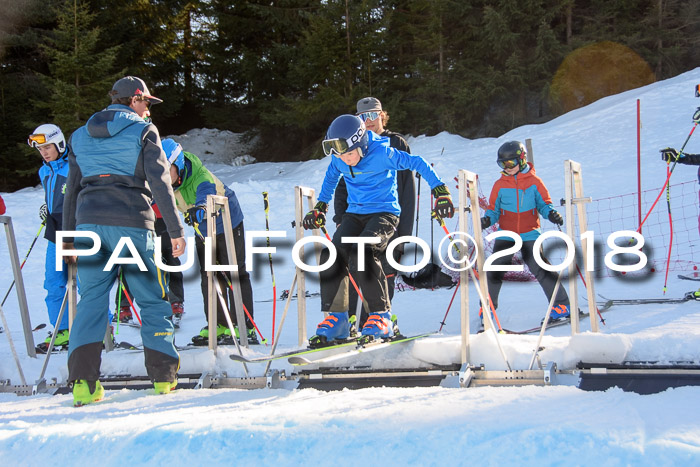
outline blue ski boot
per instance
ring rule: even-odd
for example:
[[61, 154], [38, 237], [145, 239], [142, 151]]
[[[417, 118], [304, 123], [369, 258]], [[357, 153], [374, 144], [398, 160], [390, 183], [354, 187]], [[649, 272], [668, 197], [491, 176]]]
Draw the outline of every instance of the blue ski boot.
[[391, 313], [390, 311], [370, 314], [362, 330], [361, 334], [364, 336], [371, 336], [375, 338], [382, 338], [391, 337], [394, 335], [393, 330], [393, 325]]
[[350, 334], [350, 326], [348, 312], [331, 312], [317, 327], [316, 335], [309, 340], [310, 346], [319, 346], [331, 343], [334, 341], [342, 341], [348, 339]]
[[561, 319], [565, 319], [570, 317], [570, 312], [568, 306], [563, 304], [558, 304], [553, 307], [551, 311], [549, 321], [550, 323], [561, 320]]

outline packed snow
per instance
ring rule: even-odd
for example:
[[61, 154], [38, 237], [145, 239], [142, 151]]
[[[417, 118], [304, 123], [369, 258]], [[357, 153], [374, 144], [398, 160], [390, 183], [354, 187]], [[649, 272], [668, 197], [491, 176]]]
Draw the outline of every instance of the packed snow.
[[[575, 377], [553, 386], [459, 388], [457, 376], [449, 376], [440, 386], [423, 388], [375, 388], [326, 392], [296, 388], [292, 379], [277, 389], [217, 389], [181, 390], [159, 397], [150, 390], [109, 390], [102, 402], [75, 410], [70, 394], [23, 397], [0, 392], [0, 454], [7, 465], [31, 465], [99, 460], [104, 465], [165, 463], [172, 465], [251, 463], [286, 465], [330, 461], [337, 465], [364, 464], [602, 464], [607, 465], [699, 463], [700, 459], [700, 388], [684, 387], [644, 396], [614, 388], [599, 393], [577, 389]], [[700, 81], [700, 67], [674, 78], [600, 100], [547, 123], [517, 128], [498, 138], [471, 140], [447, 133], [407, 138], [413, 152], [431, 161], [457, 198], [453, 178], [461, 168], [479, 173], [482, 193], [487, 194], [500, 173], [495, 163], [497, 149], [504, 141], [532, 139], [536, 169], [556, 201], [564, 196], [564, 159], [582, 163], [585, 194], [595, 199], [636, 192], [636, 105], [639, 98], [642, 114], [642, 189], [660, 189], [667, 174], [658, 150], [668, 146], [680, 148], [693, 125], [690, 117], [700, 103], [692, 91]], [[582, 333], [572, 337], [568, 325], [548, 330], [542, 342], [541, 362], [555, 362], [560, 370], [572, 370], [578, 362], [620, 363], [624, 361], [700, 362], [700, 308], [695, 301], [680, 304], [616, 306], [607, 311], [599, 333], [591, 333], [588, 319], [581, 320]], [[270, 192], [270, 229], [287, 231], [287, 240], [272, 239], [277, 249], [274, 266], [278, 295], [291, 284], [295, 268], [291, 260], [294, 185], [319, 189], [329, 160], [288, 163], [253, 163], [238, 135], [207, 129], [174, 136], [186, 150], [200, 155], [210, 169], [236, 192], [244, 212], [246, 231], [265, 230], [262, 191]], [[460, 362], [460, 309], [456, 300], [439, 335], [345, 362], [378, 367], [421, 367]], [[410, 335], [438, 330], [453, 293], [451, 289], [396, 291], [393, 304], [403, 334]], [[521, 330], [539, 325], [548, 303], [536, 282], [506, 282], [500, 293], [498, 315], [503, 328]], [[13, 223], [21, 262], [39, 227], [38, 210], [45, 196], [39, 186], [2, 195]], [[604, 275], [596, 279], [596, 292], [610, 298], [663, 297], [664, 273], [658, 272], [639, 277]], [[205, 348], [181, 351], [181, 374], [206, 373], [244, 377], [243, 366], [227, 358], [236, 348], [220, 346], [216, 355]], [[478, 293], [470, 283], [470, 363], [495, 371], [508, 368], [491, 333], [478, 334]], [[46, 241], [40, 238], [23, 269], [32, 325], [48, 323], [42, 287]], [[266, 254], [254, 261], [255, 319], [265, 338], [271, 338], [273, 294]], [[184, 346], [205, 324], [198, 270], [187, 272], [185, 313], [176, 343]], [[32, 385], [40, 374], [44, 359], [27, 357], [17, 301], [14, 291], [3, 307], [27, 382]], [[537, 340], [535, 335], [498, 335], [498, 339], [512, 369], [528, 369]], [[103, 374], [145, 375], [142, 352], [119, 350], [103, 355]], [[0, 379], [21, 384], [5, 331], [0, 337]], [[297, 305], [293, 301], [280, 338], [278, 352], [297, 348]], [[66, 382], [66, 353], [52, 354], [46, 374], [47, 381]], [[421, 190], [419, 236], [430, 244], [429, 187]], [[13, 281], [5, 236], [0, 244], [0, 291], [5, 292]], [[700, 284], [680, 280], [672, 270], [665, 297], [680, 297]], [[321, 319], [319, 298], [307, 298], [309, 336]], [[671, 184], [696, 180], [696, 168], [678, 165]], [[140, 344], [139, 330], [121, 325], [115, 340]], [[284, 370], [288, 376], [298, 370], [283, 359], [272, 362], [272, 370]], [[269, 354], [270, 346], [255, 346], [243, 351], [248, 358]], [[262, 376], [265, 364], [248, 364], [249, 376]], [[697, 134], [685, 148], [690, 153], [700, 152]], [[318, 280], [309, 274], [307, 289], [318, 292]], [[277, 301], [276, 326], [280, 321], [285, 302]], [[584, 287], [579, 283], [580, 307], [586, 307]], [[33, 333], [36, 344], [45, 338], [46, 329]], [[439, 227], [433, 226], [436, 246], [442, 237]], [[413, 254], [406, 254], [404, 262], [412, 265]], [[673, 214], [685, 215], [675, 203]]]

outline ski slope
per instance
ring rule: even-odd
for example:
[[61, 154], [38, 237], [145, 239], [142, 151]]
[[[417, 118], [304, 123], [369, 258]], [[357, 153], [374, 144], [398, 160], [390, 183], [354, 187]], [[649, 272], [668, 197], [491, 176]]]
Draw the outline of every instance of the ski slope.
[[[170, 465], [257, 463], [294, 466], [304, 462], [385, 465], [505, 464], [664, 465], [700, 463], [700, 388], [688, 387], [642, 396], [615, 388], [604, 392], [585, 392], [570, 385], [510, 388], [487, 387], [460, 389], [455, 378], [449, 378], [438, 388], [381, 388], [324, 392], [311, 389], [235, 390], [184, 390], [158, 397], [150, 390], [108, 391], [104, 402], [74, 410], [71, 395], [21, 397], [0, 393], [0, 457], [7, 466], [96, 461], [106, 465], [166, 463]], [[532, 139], [537, 173], [545, 182], [554, 201], [564, 197], [564, 159], [582, 163], [585, 194], [597, 199], [636, 191], [636, 100], [640, 99], [642, 114], [642, 189], [661, 188], [667, 173], [657, 150], [667, 146], [680, 148], [692, 127], [691, 115], [700, 104], [692, 89], [700, 82], [700, 67], [674, 78], [597, 101], [544, 124], [519, 127], [498, 138], [470, 140], [446, 133], [408, 138], [413, 153], [425, 156], [456, 193], [452, 179], [460, 168], [479, 173], [482, 191], [487, 194], [500, 173], [495, 163], [497, 149], [504, 141]], [[547, 332], [540, 355], [543, 362], [555, 362], [559, 368], [573, 368], [578, 361], [700, 361], [700, 303], [613, 307], [598, 335], [588, 332], [589, 321], [582, 321], [583, 333], [572, 338], [566, 325]], [[274, 240], [277, 295], [291, 284], [294, 271], [291, 256], [294, 185], [302, 184], [319, 190], [328, 160], [236, 166], [225, 162], [230, 151], [224, 138], [216, 139], [214, 130], [202, 130], [181, 138], [185, 149], [201, 156], [207, 166], [236, 192], [244, 212], [246, 231], [266, 229], [261, 191], [269, 191], [271, 229], [287, 231], [287, 241]], [[419, 362], [447, 363], [459, 360], [459, 310], [456, 303], [446, 319], [442, 334], [407, 345], [402, 351], [372, 355], [370, 365], [409, 367]], [[408, 335], [438, 330], [453, 290], [396, 292], [393, 304], [402, 332]], [[536, 283], [505, 283], [500, 293], [498, 314], [504, 328], [519, 330], [537, 325], [546, 311], [546, 298]], [[21, 261], [39, 228], [38, 210], [44, 196], [40, 186], [2, 195], [13, 221]], [[599, 277], [595, 291], [609, 298], [663, 297], [663, 272], [640, 277]], [[47, 323], [42, 284], [46, 241], [39, 239], [23, 270], [32, 324]], [[243, 377], [243, 366], [227, 358], [235, 349], [222, 346], [215, 356], [205, 349], [182, 351], [181, 373], [211, 372]], [[185, 314], [175, 341], [182, 346], [205, 325], [198, 271], [187, 273]], [[13, 292], [3, 308], [29, 384], [35, 382], [44, 360], [26, 357], [16, 296]], [[470, 361], [493, 371], [507, 368], [491, 334], [472, 335]], [[507, 335], [498, 338], [513, 369], [528, 367], [538, 336]], [[119, 351], [103, 355], [103, 373], [144, 375], [143, 353]], [[256, 259], [252, 276], [256, 301], [273, 298], [266, 255]], [[0, 380], [20, 382], [5, 334], [0, 334]], [[291, 350], [297, 343], [296, 307], [293, 301], [277, 350]], [[430, 243], [429, 188], [421, 187], [419, 236]], [[265, 337], [271, 338], [272, 302], [255, 303], [255, 319]], [[0, 241], [0, 291], [5, 292], [12, 281], [5, 238]], [[46, 376], [63, 382], [67, 375], [65, 353], [52, 355]], [[680, 280], [671, 272], [666, 297], [681, 297], [699, 284]], [[307, 299], [309, 336], [321, 318], [319, 298]], [[695, 167], [678, 165], [670, 183], [697, 180]], [[470, 284], [471, 329], [478, 328], [478, 294]], [[116, 340], [140, 343], [137, 329], [121, 326]], [[685, 150], [700, 153], [700, 136], [694, 134]], [[289, 374], [295, 369], [282, 359], [271, 366]], [[269, 347], [260, 346], [245, 353], [252, 357], [269, 353]], [[261, 376], [265, 364], [248, 365], [252, 376]], [[308, 290], [318, 291], [317, 279], [307, 278]], [[33, 333], [37, 343], [44, 339], [46, 330]], [[435, 245], [442, 238], [439, 228], [434, 227]], [[682, 216], [681, 207], [672, 203], [675, 215]], [[284, 304], [277, 302], [277, 324]]]

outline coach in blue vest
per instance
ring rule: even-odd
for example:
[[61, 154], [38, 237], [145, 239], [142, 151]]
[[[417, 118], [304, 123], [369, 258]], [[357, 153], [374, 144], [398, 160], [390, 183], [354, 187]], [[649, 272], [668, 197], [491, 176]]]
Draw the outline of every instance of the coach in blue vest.
[[[141, 332], [148, 375], [154, 383], [156, 392], [165, 393], [175, 388], [179, 357], [173, 342], [173, 325], [169, 319], [171, 308], [167, 301], [168, 286], [165, 274], [155, 265], [154, 236], [155, 215], [150, 205], [155, 200], [166, 224], [175, 258], [183, 254], [185, 246], [184, 231], [177, 212], [170, 179], [169, 164], [162, 149], [158, 130], [148, 119], [151, 105], [161, 103], [161, 99], [153, 97], [141, 78], [128, 76], [117, 81], [110, 92], [111, 105], [94, 115], [71, 136], [69, 159], [70, 168], [65, 199], [63, 225], [65, 230], [92, 231], [100, 237], [102, 247], [95, 255], [79, 257], [78, 274], [81, 284], [81, 298], [71, 332], [68, 361], [69, 381], [73, 383], [74, 406], [82, 405], [100, 400], [105, 393], [99, 381], [102, 342], [108, 323], [109, 292], [116, 279], [117, 269], [102, 271], [121, 237], [129, 237], [147, 268], [144, 272], [135, 264], [121, 265], [135, 298], [141, 308], [142, 325]], [[85, 237], [75, 237], [75, 249], [89, 249], [93, 242]], [[74, 247], [69, 242], [65, 248]]]

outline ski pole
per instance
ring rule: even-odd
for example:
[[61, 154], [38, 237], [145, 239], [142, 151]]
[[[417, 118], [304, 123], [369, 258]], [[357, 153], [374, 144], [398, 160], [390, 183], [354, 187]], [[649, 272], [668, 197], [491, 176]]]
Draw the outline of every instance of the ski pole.
[[[420, 207], [419, 209], [420, 203], [420, 198], [421, 182], [422, 178], [420, 174], [417, 173], [416, 175], [418, 179], [417, 199], [416, 206], [416, 221], [415, 236], [418, 237], [419, 219]], [[418, 263], [417, 262], [417, 248], [414, 248], [414, 264]]]
[[[246, 315], [253, 325], [265, 345], [268, 345], [267, 341], [262, 334], [259, 329], [253, 318], [244, 303], [243, 308]], [[232, 283], [229, 279], [227, 275], [222, 271], [218, 271], [221, 277], [225, 279], [230, 290], [234, 292]], [[198, 223], [194, 223], [193, 227], [196, 233], [202, 242], [204, 242], [204, 237], [198, 227]], [[217, 264], [221, 264], [218, 261], [217, 259]]]
[[[268, 253], [269, 264], [270, 268], [273, 291], [273, 301], [272, 324], [272, 335], [271, 340], [274, 346], [275, 338], [276, 307], [276, 284], [271, 253]], [[270, 232], [269, 231], [269, 205], [268, 192], [262, 192], [264, 204], [265, 219], [266, 227], [266, 231]], [[267, 247], [270, 248], [270, 238], [268, 235], [267, 240]]]
[[[348, 268], [348, 275], [351, 282], [356, 291], [361, 302], [365, 303], [365, 300], [361, 292]], [[327, 239], [332, 242], [331, 238], [328, 233], [325, 227], [326, 226], [320, 226], [320, 228], [324, 234]]]
[[446, 323], [445, 322], [452, 305], [456, 296], [456, 294], [459, 289], [461, 283], [461, 279], [458, 279], [458, 281], [456, 285], [455, 290], [448, 306], [445, 314], [442, 321], [439, 323], [441, 324], [439, 329], [438, 332], [441, 332], [443, 327]]
[[[668, 252], [664, 284], [663, 289], [662, 288], [664, 296], [667, 290], [667, 284], [670, 265], [670, 261], [672, 249], [673, 241], [673, 236], [674, 232], [673, 227], [673, 222], [671, 209], [670, 194], [670, 185], [668, 182], [666, 188], [667, 207], [669, 220], [669, 224], [670, 234]], [[667, 172], [671, 171], [667, 162]], [[669, 172], [667, 178], [670, 178], [670, 174]]]
[[684, 149], [698, 124], [699, 123], [694, 123], [694, 124], [681, 149], [678, 153], [678, 157], [676, 159], [673, 164], [667, 172], [667, 176], [665, 181], [657, 197], [653, 203], [651, 207], [637, 229], [637, 232], [641, 232], [641, 229], [644, 224], [655, 207], [661, 196], [664, 192], [669, 182], [671, 176], [679, 159], [681, 154], [683, 154]]
[[[574, 263], [579, 276], [585, 288], [587, 289], [587, 284], [578, 265], [579, 264]], [[602, 324], [605, 325], [606, 323], [599, 309], [596, 304], [596, 311], [598, 314]], [[557, 227], [560, 232], [563, 232], [560, 225], [557, 224]]]
[[[453, 241], [453, 236], [449, 231], [443, 219], [433, 211], [432, 217], [436, 219], [448, 237]], [[504, 331], [501, 326], [500, 321], [498, 317], [495, 309], [491, 300], [490, 296], [488, 296], [488, 303], [500, 332]], [[478, 273], [473, 267], [470, 267], [476, 280], [480, 280]], [[459, 252], [458, 246], [454, 245], [458, 252]]]
[[121, 287], [121, 289], [123, 292], [132, 309], [132, 310], [136, 317], [139, 323], [139, 325], [142, 325], [142, 321], [140, 317], [126, 288], [122, 282]]
[[[21, 270], [26, 262], [42, 230], [45, 225], [45, 221], [42, 221], [40, 228], [32, 242], [29, 249], [24, 258], [21, 264], [20, 269]], [[15, 284], [15, 280], [14, 279], [3, 299], [2, 303], [0, 303], [0, 306], [4, 306], [5, 302], [7, 299], [11, 291]]]

